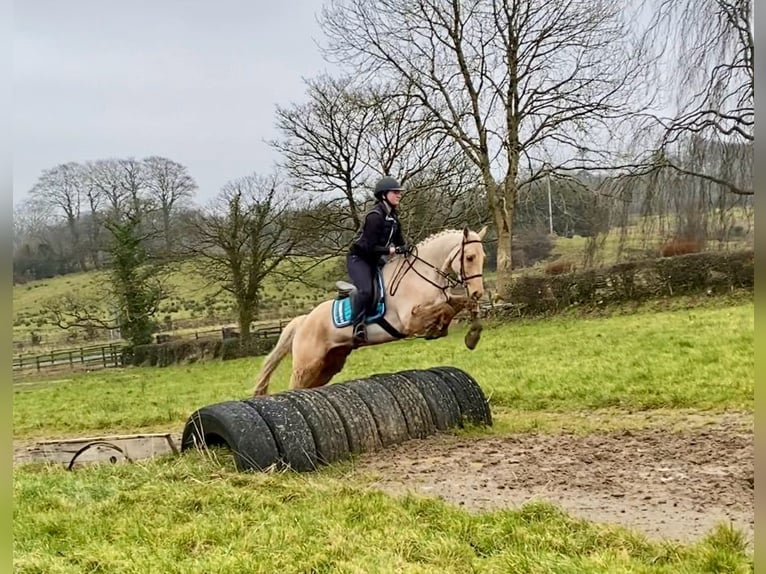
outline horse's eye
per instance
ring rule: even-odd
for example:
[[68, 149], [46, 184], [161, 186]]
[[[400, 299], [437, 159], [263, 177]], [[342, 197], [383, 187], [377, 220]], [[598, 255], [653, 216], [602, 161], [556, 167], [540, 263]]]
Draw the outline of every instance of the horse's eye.
[[466, 258], [468, 262], [472, 262], [474, 260], [474, 256], [472, 255], [468, 256], [466, 257], [468, 258]]

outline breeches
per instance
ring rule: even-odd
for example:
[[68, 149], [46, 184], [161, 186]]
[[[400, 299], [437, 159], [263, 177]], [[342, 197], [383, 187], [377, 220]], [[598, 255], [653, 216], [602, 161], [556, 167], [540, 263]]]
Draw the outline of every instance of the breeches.
[[350, 280], [355, 285], [357, 292], [351, 301], [352, 307], [352, 319], [355, 324], [362, 321], [365, 315], [371, 315], [374, 311], [373, 307], [374, 303], [374, 282], [376, 271], [376, 267], [369, 264], [368, 262], [354, 254], [347, 255], [347, 269]]

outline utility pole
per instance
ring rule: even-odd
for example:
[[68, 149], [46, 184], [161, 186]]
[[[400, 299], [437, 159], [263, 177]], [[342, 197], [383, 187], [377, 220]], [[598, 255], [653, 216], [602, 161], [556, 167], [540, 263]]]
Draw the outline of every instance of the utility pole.
[[547, 171], [546, 177], [547, 191], [548, 200], [549, 222], [549, 230], [550, 236], [554, 234], [553, 228], [552, 209], [551, 191], [550, 184], [550, 171]]

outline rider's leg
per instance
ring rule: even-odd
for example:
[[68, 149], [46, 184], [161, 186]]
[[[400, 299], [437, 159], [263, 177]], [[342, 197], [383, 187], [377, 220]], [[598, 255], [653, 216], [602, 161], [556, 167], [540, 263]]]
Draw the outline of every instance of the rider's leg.
[[352, 321], [354, 333], [354, 343], [357, 345], [364, 343], [367, 339], [364, 321], [373, 297], [373, 270], [367, 262], [353, 254], [347, 257], [347, 270], [352, 283], [356, 286], [357, 291], [351, 301], [352, 305]]

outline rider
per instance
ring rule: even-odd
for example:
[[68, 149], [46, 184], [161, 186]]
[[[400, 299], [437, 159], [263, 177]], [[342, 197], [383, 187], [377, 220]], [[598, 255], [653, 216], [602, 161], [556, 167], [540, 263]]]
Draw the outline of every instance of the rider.
[[378, 180], [374, 187], [373, 194], [377, 202], [367, 213], [347, 255], [347, 268], [350, 279], [357, 289], [357, 294], [352, 300], [353, 345], [358, 346], [367, 342], [367, 334], [365, 324], [365, 317], [373, 312], [374, 284], [377, 269], [385, 264], [385, 256], [397, 253], [408, 253], [410, 250], [404, 241], [396, 208], [401, 200], [402, 188], [397, 180], [388, 175]]

